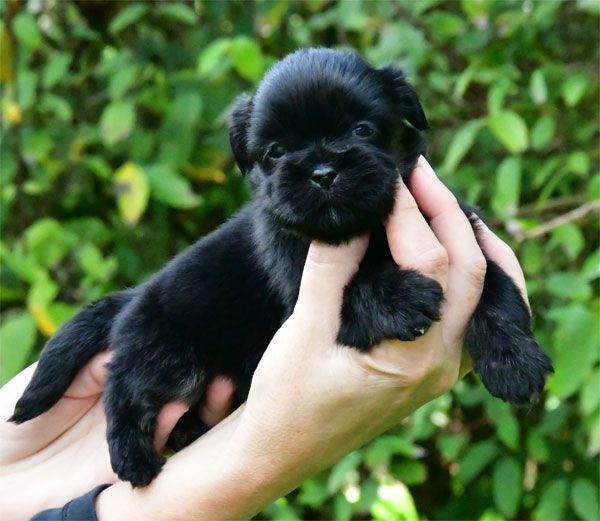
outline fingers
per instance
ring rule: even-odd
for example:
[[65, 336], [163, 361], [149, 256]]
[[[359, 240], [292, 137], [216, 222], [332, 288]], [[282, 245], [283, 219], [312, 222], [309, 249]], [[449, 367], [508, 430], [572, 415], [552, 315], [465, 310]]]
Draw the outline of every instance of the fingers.
[[[216, 376], [209, 384], [205, 394], [204, 403], [200, 411], [200, 419], [209, 427], [213, 427], [230, 414], [231, 412], [235, 387], [231, 380], [221, 376]], [[154, 445], [158, 451], [162, 451], [172, 431], [181, 417], [188, 411], [189, 407], [184, 401], [175, 401], [164, 406], [159, 413], [157, 420], [157, 426], [154, 438]]]
[[448, 263], [448, 256], [444, 248], [422, 215], [412, 194], [400, 179], [394, 209], [385, 226], [389, 245], [394, 261], [403, 268], [413, 269], [436, 280], [445, 286]]
[[106, 365], [110, 360], [112, 356], [112, 352], [104, 352], [94, 357], [85, 367], [81, 369], [65, 393], [64, 397], [71, 398], [86, 398], [96, 396], [102, 393], [107, 374], [107, 370]]
[[475, 237], [472, 227], [451, 191], [438, 179], [430, 165], [421, 157], [411, 177], [411, 191], [420, 209], [429, 220], [430, 227], [447, 252], [449, 262], [448, 275], [448, 288], [446, 293], [445, 323], [451, 335], [462, 335], [473, 312], [480, 298], [486, 269], [486, 261]]
[[478, 225], [478, 237], [482, 247], [488, 257], [496, 262], [513, 280], [521, 292], [524, 299], [529, 307], [529, 303], [524, 275], [518, 260], [512, 249], [486, 226], [480, 219]]
[[[103, 389], [106, 376], [106, 370], [105, 365], [110, 358], [111, 353], [105, 352], [98, 355], [82, 368], [62, 398], [45, 413], [29, 421], [19, 425], [3, 423], [0, 429], [0, 435], [3, 439], [0, 460], [4, 459], [4, 450], [14, 460], [36, 452], [47, 445], [67, 431], [95, 406]], [[14, 379], [21, 386], [27, 383], [33, 371], [33, 365]], [[30, 375], [22, 380], [24, 374]], [[10, 408], [14, 407], [14, 401]]]
[[171, 432], [179, 420], [187, 411], [189, 407], [185, 402], [179, 401], [168, 403], [162, 408], [157, 417], [157, 425], [154, 437], [154, 444], [157, 451], [162, 451], [166, 443]]
[[335, 336], [339, 328], [343, 291], [346, 286], [356, 272], [368, 245], [368, 236], [351, 239], [348, 243], [337, 246], [328, 245], [314, 241], [310, 245], [303, 272], [298, 299], [294, 311], [295, 317], [319, 327], [322, 334], [328, 337]]
[[211, 427], [217, 424], [227, 416], [229, 415], [232, 409], [234, 391], [235, 387], [232, 381], [227, 378], [218, 375], [209, 385], [205, 395], [205, 399], [200, 414], [201, 419], [207, 426]]

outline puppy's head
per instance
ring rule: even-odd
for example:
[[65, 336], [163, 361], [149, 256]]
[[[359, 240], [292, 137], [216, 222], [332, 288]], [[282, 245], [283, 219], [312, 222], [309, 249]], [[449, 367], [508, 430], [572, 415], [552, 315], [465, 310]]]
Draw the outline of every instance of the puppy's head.
[[418, 131], [427, 128], [427, 121], [416, 95], [400, 71], [389, 67], [375, 70], [355, 54], [324, 49], [303, 49], [288, 56], [273, 66], [263, 79], [254, 96], [243, 95], [236, 102], [230, 121], [230, 140], [234, 155], [242, 173], [251, 175], [257, 194], [271, 217], [280, 226], [309, 238], [336, 243], [371, 230], [384, 220], [392, 210], [398, 174], [406, 175], [424, 148]]

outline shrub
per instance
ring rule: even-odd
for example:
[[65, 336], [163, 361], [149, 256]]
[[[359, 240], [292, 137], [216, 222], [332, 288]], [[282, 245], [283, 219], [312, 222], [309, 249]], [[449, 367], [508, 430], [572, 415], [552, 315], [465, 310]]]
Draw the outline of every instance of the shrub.
[[540, 403], [516, 410], [488, 395], [474, 377], [466, 377], [453, 390], [418, 411], [398, 428], [345, 457], [330, 470], [307, 480], [298, 490], [268, 507], [262, 516], [269, 519], [529, 519], [598, 519], [598, 453], [600, 449], [600, 385], [597, 282], [600, 270], [597, 217], [600, 189], [598, 166], [598, 3], [594, 0], [562, 1], [501, 0], [295, 1], [154, 3], [79, 1], [43, 2], [2, 2], [0, 77], [2, 84], [1, 197], [1, 297], [2, 307], [0, 384], [34, 360], [45, 339], [80, 306], [115, 289], [140, 282], [172, 256], [233, 213], [248, 198], [244, 183], [235, 171], [228, 144], [224, 115], [236, 94], [254, 87], [272, 61], [299, 47], [313, 45], [354, 47], [376, 66], [391, 61], [403, 67], [421, 94], [431, 124], [429, 157], [447, 184], [465, 199], [484, 208], [492, 224], [515, 249], [526, 272], [538, 337], [554, 360], [556, 370]]

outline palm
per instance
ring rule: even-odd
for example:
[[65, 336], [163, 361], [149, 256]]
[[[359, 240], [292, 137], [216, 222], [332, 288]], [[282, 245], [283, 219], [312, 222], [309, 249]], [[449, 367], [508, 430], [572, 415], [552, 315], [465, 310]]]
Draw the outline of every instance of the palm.
[[13, 425], [5, 421], [12, 413], [14, 405], [30, 378], [34, 367], [26, 369], [0, 390], [0, 460], [0, 488], [2, 497], [11, 498], [10, 504], [5, 503], [1, 517], [7, 519], [27, 519], [40, 510], [60, 505], [86, 492], [98, 484], [116, 482], [116, 477], [111, 469], [105, 437], [105, 418], [100, 399], [102, 388], [104, 365], [102, 359], [90, 364], [82, 371], [65, 396], [47, 413], [23, 425]]

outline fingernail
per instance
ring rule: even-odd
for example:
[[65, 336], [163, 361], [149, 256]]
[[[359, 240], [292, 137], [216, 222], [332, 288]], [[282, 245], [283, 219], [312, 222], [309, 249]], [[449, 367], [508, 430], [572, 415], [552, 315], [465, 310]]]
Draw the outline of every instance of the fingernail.
[[433, 169], [426, 159], [421, 155], [418, 159], [417, 164], [417, 165], [423, 172], [431, 177], [436, 178], [437, 180], [437, 176], [435, 173]]
[[471, 213], [470, 219], [474, 224], [477, 229], [484, 232], [489, 232], [490, 230], [486, 223], [482, 220], [480, 216], [475, 213]]

